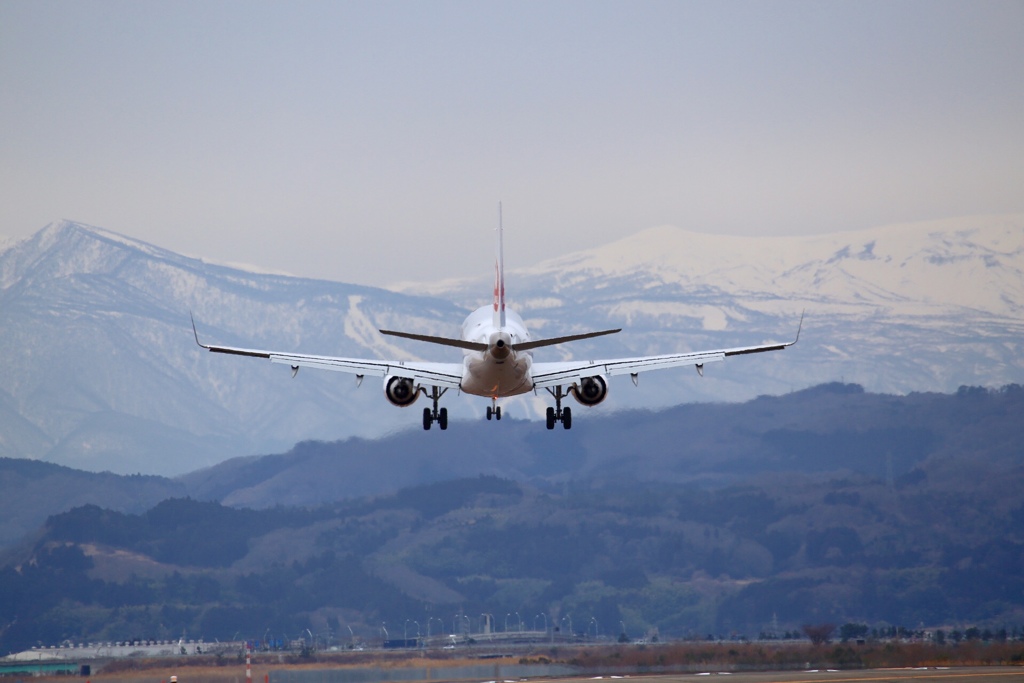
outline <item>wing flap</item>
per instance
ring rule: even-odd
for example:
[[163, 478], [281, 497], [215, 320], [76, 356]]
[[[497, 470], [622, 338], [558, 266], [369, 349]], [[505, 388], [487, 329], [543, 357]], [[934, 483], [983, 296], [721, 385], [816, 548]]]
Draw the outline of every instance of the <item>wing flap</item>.
[[285, 353], [271, 353], [269, 357], [272, 363], [286, 364], [292, 367], [308, 367], [325, 370], [380, 377], [391, 376], [409, 377], [417, 382], [442, 387], [459, 388], [462, 380], [462, 365], [457, 363], [418, 362], [358, 359]]
[[534, 385], [540, 388], [573, 382], [582, 378], [596, 375], [613, 376], [656, 370], [688, 365], [701, 365], [724, 360], [725, 354], [721, 351], [710, 351], [654, 356], [593, 361], [546, 363], [534, 363], [533, 368]]
[[782, 350], [798, 343], [802, 328], [803, 316], [802, 314], [794, 341], [783, 343], [775, 343], [735, 348], [629, 358], [591, 361], [545, 363], [534, 363], [532, 374], [535, 388], [549, 387], [578, 381], [584, 377], [599, 375], [612, 376], [627, 374], [634, 375], [641, 372], [693, 365], [702, 367], [705, 363], [723, 361], [727, 357]]
[[463, 366], [457, 363], [416, 362], [348, 358], [269, 351], [205, 344], [199, 340], [193, 318], [192, 323], [196, 343], [211, 352], [269, 359], [273, 363], [288, 365], [293, 368], [305, 367], [342, 372], [358, 375], [383, 377], [392, 375], [412, 378], [414, 381], [439, 387], [460, 388]]

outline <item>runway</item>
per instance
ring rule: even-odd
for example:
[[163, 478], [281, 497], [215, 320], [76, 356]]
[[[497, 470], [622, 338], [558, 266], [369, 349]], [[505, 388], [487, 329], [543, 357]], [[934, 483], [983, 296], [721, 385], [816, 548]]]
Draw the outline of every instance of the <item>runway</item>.
[[[1024, 667], [961, 667], [939, 668], [922, 668], [890, 669], [856, 671], [818, 670], [765, 673], [737, 673], [712, 671], [692, 674], [677, 674], [619, 677], [596, 677], [585, 680], [620, 680], [626, 678], [642, 678], [644, 683], [698, 683], [711, 680], [732, 683], [892, 683], [909, 682], [962, 683], [1019, 683], [1024, 681]], [[550, 679], [545, 683], [579, 683], [582, 679]]]

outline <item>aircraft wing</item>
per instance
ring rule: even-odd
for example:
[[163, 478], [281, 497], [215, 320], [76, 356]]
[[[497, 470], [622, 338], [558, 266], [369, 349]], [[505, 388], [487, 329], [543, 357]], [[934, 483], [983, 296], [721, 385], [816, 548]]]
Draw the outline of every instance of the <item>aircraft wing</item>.
[[724, 361], [727, 357], [781, 350], [797, 343], [802, 325], [802, 316], [795, 340], [790, 342], [705, 351], [690, 352], [630, 358], [591, 361], [539, 362], [532, 364], [532, 375], [535, 387], [542, 388], [573, 383], [583, 378], [597, 375], [610, 376], [629, 374], [636, 379], [636, 375], [641, 372], [693, 365], [703, 375], [703, 365], [710, 362]]
[[205, 344], [199, 341], [193, 320], [193, 326], [197, 345], [212, 352], [268, 359], [273, 363], [289, 365], [294, 373], [301, 367], [306, 367], [343, 372], [360, 376], [375, 376], [382, 377], [393, 376], [408, 377], [418, 382], [435, 386], [459, 389], [461, 383], [463, 368], [462, 363], [447, 363], [346, 358], [260, 350]]

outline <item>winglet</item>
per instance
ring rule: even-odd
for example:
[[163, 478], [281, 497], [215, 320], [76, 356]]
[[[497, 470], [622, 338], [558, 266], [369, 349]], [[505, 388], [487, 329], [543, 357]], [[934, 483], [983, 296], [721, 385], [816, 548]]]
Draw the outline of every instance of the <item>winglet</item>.
[[193, 314], [190, 308], [190, 317], [196, 343], [202, 348], [209, 349], [210, 347], [201, 343], [198, 337], [198, 333], [197, 332]]
[[794, 340], [790, 345], [796, 344], [799, 340], [800, 334], [802, 329], [802, 325], [806, 309], [803, 309], [801, 313], [801, 317], [799, 322], [798, 329], [796, 336]]

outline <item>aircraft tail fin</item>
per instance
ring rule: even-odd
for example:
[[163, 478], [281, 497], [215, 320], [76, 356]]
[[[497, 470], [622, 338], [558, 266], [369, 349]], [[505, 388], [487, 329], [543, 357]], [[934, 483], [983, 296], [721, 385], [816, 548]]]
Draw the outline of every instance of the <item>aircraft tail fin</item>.
[[503, 253], [503, 233], [501, 204], [499, 201], [499, 221], [496, 233], [496, 251], [493, 314], [493, 325], [499, 330], [504, 328], [506, 323], [505, 306], [505, 295]]

